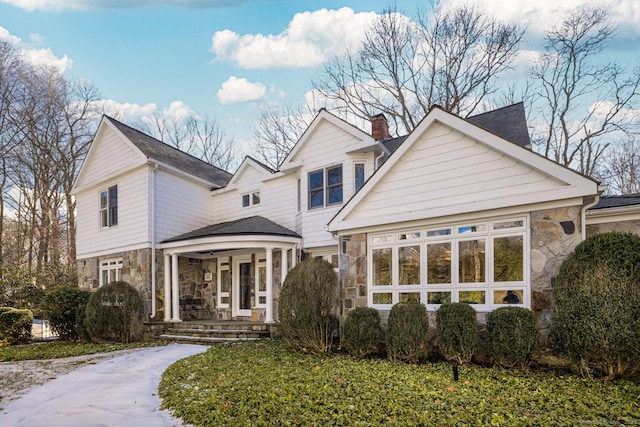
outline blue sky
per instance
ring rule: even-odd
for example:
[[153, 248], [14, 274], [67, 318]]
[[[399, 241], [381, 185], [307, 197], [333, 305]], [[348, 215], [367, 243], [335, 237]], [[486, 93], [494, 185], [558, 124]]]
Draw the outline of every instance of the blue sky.
[[[222, 129], [242, 147], [251, 136], [251, 126], [267, 105], [299, 103], [310, 88], [310, 79], [318, 75], [322, 61], [343, 50], [348, 43], [356, 43], [362, 36], [365, 25], [390, 4], [387, 0], [314, 1], [254, 0], [237, 1], [228, 0], [0, 0], [0, 38], [13, 39], [33, 62], [57, 64], [70, 78], [84, 78], [92, 81], [114, 108], [122, 112], [122, 121], [133, 122], [156, 111], [171, 115], [194, 113], [215, 117]], [[581, 1], [478, 0], [486, 11], [500, 18], [527, 24], [529, 28], [521, 62], [526, 64], [527, 52], [538, 46], [543, 23], [551, 22], [561, 11], [561, 7], [571, 7]], [[640, 2], [633, 0], [617, 0], [612, 3], [612, 16], [621, 25], [620, 40], [612, 54], [626, 61], [639, 59]], [[410, 0], [399, 2], [398, 10], [413, 14], [418, 4], [428, 8], [429, 1]], [[441, 0], [450, 4], [460, 0]]]

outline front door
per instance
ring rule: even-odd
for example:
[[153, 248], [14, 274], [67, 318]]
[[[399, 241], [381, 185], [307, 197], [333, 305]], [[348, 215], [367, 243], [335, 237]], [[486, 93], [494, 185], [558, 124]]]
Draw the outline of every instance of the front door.
[[239, 260], [236, 265], [236, 280], [233, 281], [233, 294], [234, 316], [247, 317], [251, 316], [252, 301], [251, 270], [252, 265], [250, 261]]

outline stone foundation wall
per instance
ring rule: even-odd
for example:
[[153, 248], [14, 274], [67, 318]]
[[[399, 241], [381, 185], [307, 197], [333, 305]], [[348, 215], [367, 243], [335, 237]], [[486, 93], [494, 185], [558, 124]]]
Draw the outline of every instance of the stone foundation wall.
[[587, 225], [586, 230], [587, 237], [596, 234], [614, 231], [625, 232], [630, 232], [635, 234], [640, 235], [640, 220], [627, 220], [629, 221], [624, 221], [604, 223], [598, 224]]
[[367, 234], [355, 234], [348, 236], [344, 236], [340, 238], [340, 264], [339, 268], [340, 274], [340, 317], [342, 323], [348, 312], [355, 308], [367, 306]]

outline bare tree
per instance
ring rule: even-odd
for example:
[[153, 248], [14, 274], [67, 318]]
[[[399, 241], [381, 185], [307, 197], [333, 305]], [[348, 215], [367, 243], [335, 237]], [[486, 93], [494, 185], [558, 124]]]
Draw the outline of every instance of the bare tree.
[[474, 5], [466, 5], [447, 10], [437, 5], [426, 18], [413, 21], [393, 10], [384, 12], [367, 32], [365, 40], [358, 50], [352, 51], [325, 64], [323, 76], [315, 84], [341, 115], [352, 115], [365, 120], [382, 111], [391, 122], [396, 134], [410, 132], [427, 113], [432, 105], [437, 104], [448, 111], [464, 116], [474, 113], [496, 92], [496, 77], [509, 68], [517, 53], [517, 49], [525, 30], [517, 24], [507, 24], [489, 17]]
[[546, 35], [546, 51], [531, 72], [537, 88], [536, 94], [540, 102], [538, 114], [544, 121], [544, 131], [534, 136], [534, 143], [542, 154], [566, 166], [570, 166], [583, 174], [591, 176], [596, 174], [598, 165], [615, 135], [633, 134], [638, 128], [637, 119], [626, 113], [639, 98], [640, 72], [629, 73], [616, 62], [598, 63], [598, 56], [604, 47], [615, 35], [615, 28], [610, 22], [607, 8], [582, 6], [575, 9], [558, 25], [553, 27]]
[[640, 141], [633, 139], [629, 139], [620, 144], [612, 145], [603, 157], [599, 170], [599, 176], [608, 184], [607, 193], [612, 194], [633, 194], [640, 193]]

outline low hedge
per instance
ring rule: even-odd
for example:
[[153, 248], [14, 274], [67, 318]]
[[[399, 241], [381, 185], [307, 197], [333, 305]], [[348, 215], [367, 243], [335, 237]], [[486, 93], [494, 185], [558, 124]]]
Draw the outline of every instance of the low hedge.
[[498, 365], [509, 368], [526, 368], [531, 362], [534, 356], [539, 350], [540, 333], [533, 313], [528, 309], [521, 307], [501, 307], [489, 313], [487, 317], [486, 332], [486, 338], [491, 361]]
[[402, 361], [414, 364], [425, 360], [430, 352], [430, 336], [428, 315], [426, 308], [423, 304], [415, 301], [406, 301], [395, 304], [391, 309], [388, 320], [387, 333], [387, 353], [390, 360], [395, 361]]
[[31, 310], [25, 309], [18, 309], [11, 307], [0, 307], [0, 345], [3, 343], [10, 345], [25, 343], [31, 340], [31, 329], [33, 317]]
[[470, 362], [478, 346], [478, 332], [475, 309], [468, 304], [464, 303], [448, 303], [440, 306], [436, 313], [437, 339], [438, 347], [443, 357], [449, 361], [455, 362], [459, 364], [465, 364]]
[[381, 344], [382, 332], [379, 313], [376, 309], [368, 307], [359, 307], [350, 311], [346, 317], [343, 329], [343, 335], [342, 346], [353, 356], [360, 358], [379, 353]]
[[57, 333], [60, 339], [65, 340], [82, 340], [88, 338], [84, 324], [84, 311], [87, 303], [91, 295], [90, 291], [81, 289], [75, 286], [61, 286], [46, 291], [42, 303], [42, 310], [44, 315], [50, 322], [52, 330]]

